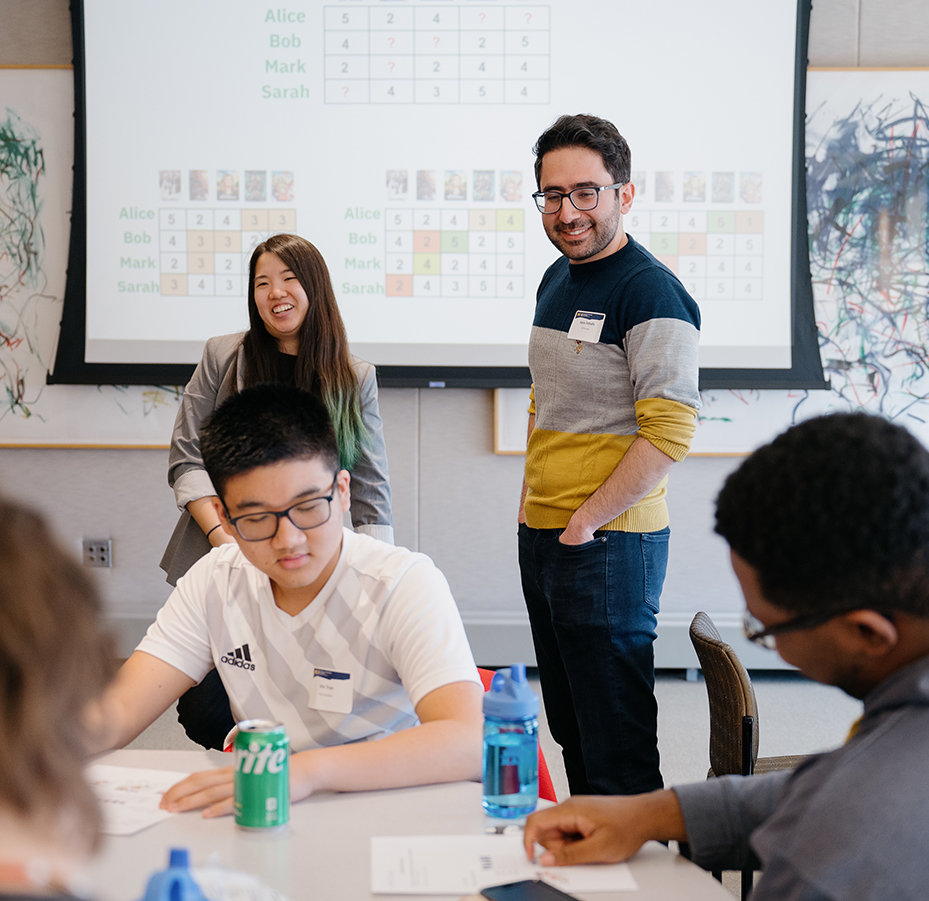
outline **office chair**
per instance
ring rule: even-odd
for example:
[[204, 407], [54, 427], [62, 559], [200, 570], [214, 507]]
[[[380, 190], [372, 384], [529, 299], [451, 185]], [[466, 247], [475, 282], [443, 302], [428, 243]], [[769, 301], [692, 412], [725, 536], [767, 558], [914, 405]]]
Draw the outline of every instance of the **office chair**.
[[[803, 755], [793, 755], [758, 758], [759, 736], [759, 719], [755, 693], [748, 673], [731, 646], [724, 642], [710, 616], [701, 610], [694, 616], [688, 632], [704, 673], [709, 705], [710, 723], [709, 757], [710, 765], [707, 778], [724, 775], [749, 775], [793, 768], [803, 759]], [[754, 871], [751, 866], [742, 868], [742, 898], [747, 899], [753, 885]], [[715, 871], [713, 875], [721, 881], [721, 872]]]
[[[539, 747], [538, 766], [539, 798], [557, 803], [557, 800], [549, 770], [540, 743]], [[489, 669], [478, 667], [478, 672], [480, 676], [485, 692], [489, 690], [492, 682], [495, 671]]]

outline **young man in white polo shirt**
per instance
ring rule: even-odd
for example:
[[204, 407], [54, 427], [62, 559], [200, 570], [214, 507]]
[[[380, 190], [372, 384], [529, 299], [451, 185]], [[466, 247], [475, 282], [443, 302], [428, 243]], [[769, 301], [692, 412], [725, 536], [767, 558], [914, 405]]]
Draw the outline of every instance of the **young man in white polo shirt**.
[[[219, 496], [213, 500], [223, 527], [236, 541], [216, 548], [183, 577], [108, 692], [102, 710], [112, 726], [108, 743], [113, 748], [128, 743], [215, 666], [228, 694], [235, 719], [262, 718], [284, 723], [292, 746], [291, 795], [295, 801], [322, 790], [353, 791], [479, 778], [482, 728], [480, 683], [456, 606], [445, 579], [428, 557], [343, 529], [342, 516], [350, 504], [349, 472], [340, 469], [334, 432], [322, 402], [306, 392], [282, 386], [260, 385], [230, 397], [201, 431], [202, 459]], [[232, 771], [229, 767], [193, 774], [166, 793], [162, 806], [175, 812], [203, 807], [207, 817], [232, 811]]]

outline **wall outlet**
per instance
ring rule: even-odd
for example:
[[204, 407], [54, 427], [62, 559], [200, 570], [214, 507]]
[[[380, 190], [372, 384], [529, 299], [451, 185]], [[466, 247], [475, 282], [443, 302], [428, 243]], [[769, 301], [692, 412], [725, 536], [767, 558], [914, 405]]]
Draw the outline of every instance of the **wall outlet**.
[[83, 562], [85, 566], [98, 567], [112, 567], [112, 540], [108, 538], [104, 539], [87, 539], [83, 540]]

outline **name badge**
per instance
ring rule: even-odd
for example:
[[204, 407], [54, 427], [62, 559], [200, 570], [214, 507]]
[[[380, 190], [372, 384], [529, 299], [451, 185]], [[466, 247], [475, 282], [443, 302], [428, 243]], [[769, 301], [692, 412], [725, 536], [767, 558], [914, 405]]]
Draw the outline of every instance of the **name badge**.
[[353, 689], [351, 674], [346, 672], [314, 667], [310, 689], [310, 705], [318, 710], [346, 714], [352, 711]]
[[577, 310], [568, 333], [568, 337], [578, 341], [582, 341], [590, 343], [598, 343], [599, 341], [605, 319], [605, 313]]

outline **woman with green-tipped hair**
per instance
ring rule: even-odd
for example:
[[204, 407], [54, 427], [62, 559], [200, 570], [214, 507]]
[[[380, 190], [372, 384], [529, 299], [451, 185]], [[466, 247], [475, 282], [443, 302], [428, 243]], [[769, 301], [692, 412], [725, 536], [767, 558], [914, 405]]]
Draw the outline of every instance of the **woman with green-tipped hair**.
[[161, 562], [171, 585], [214, 545], [233, 540], [221, 527], [210, 500], [216, 493], [202, 465], [199, 447], [199, 429], [214, 409], [231, 394], [248, 386], [264, 382], [285, 382], [311, 391], [322, 399], [330, 413], [339, 443], [342, 467], [351, 472], [351, 518], [355, 529], [392, 543], [393, 535], [387, 461], [373, 365], [350, 355], [345, 329], [325, 261], [317, 248], [303, 237], [280, 233], [257, 245], [250, 258], [248, 292], [249, 331], [208, 339], [202, 358], [185, 390], [174, 428], [169, 458], [168, 479], [182, 513]]

